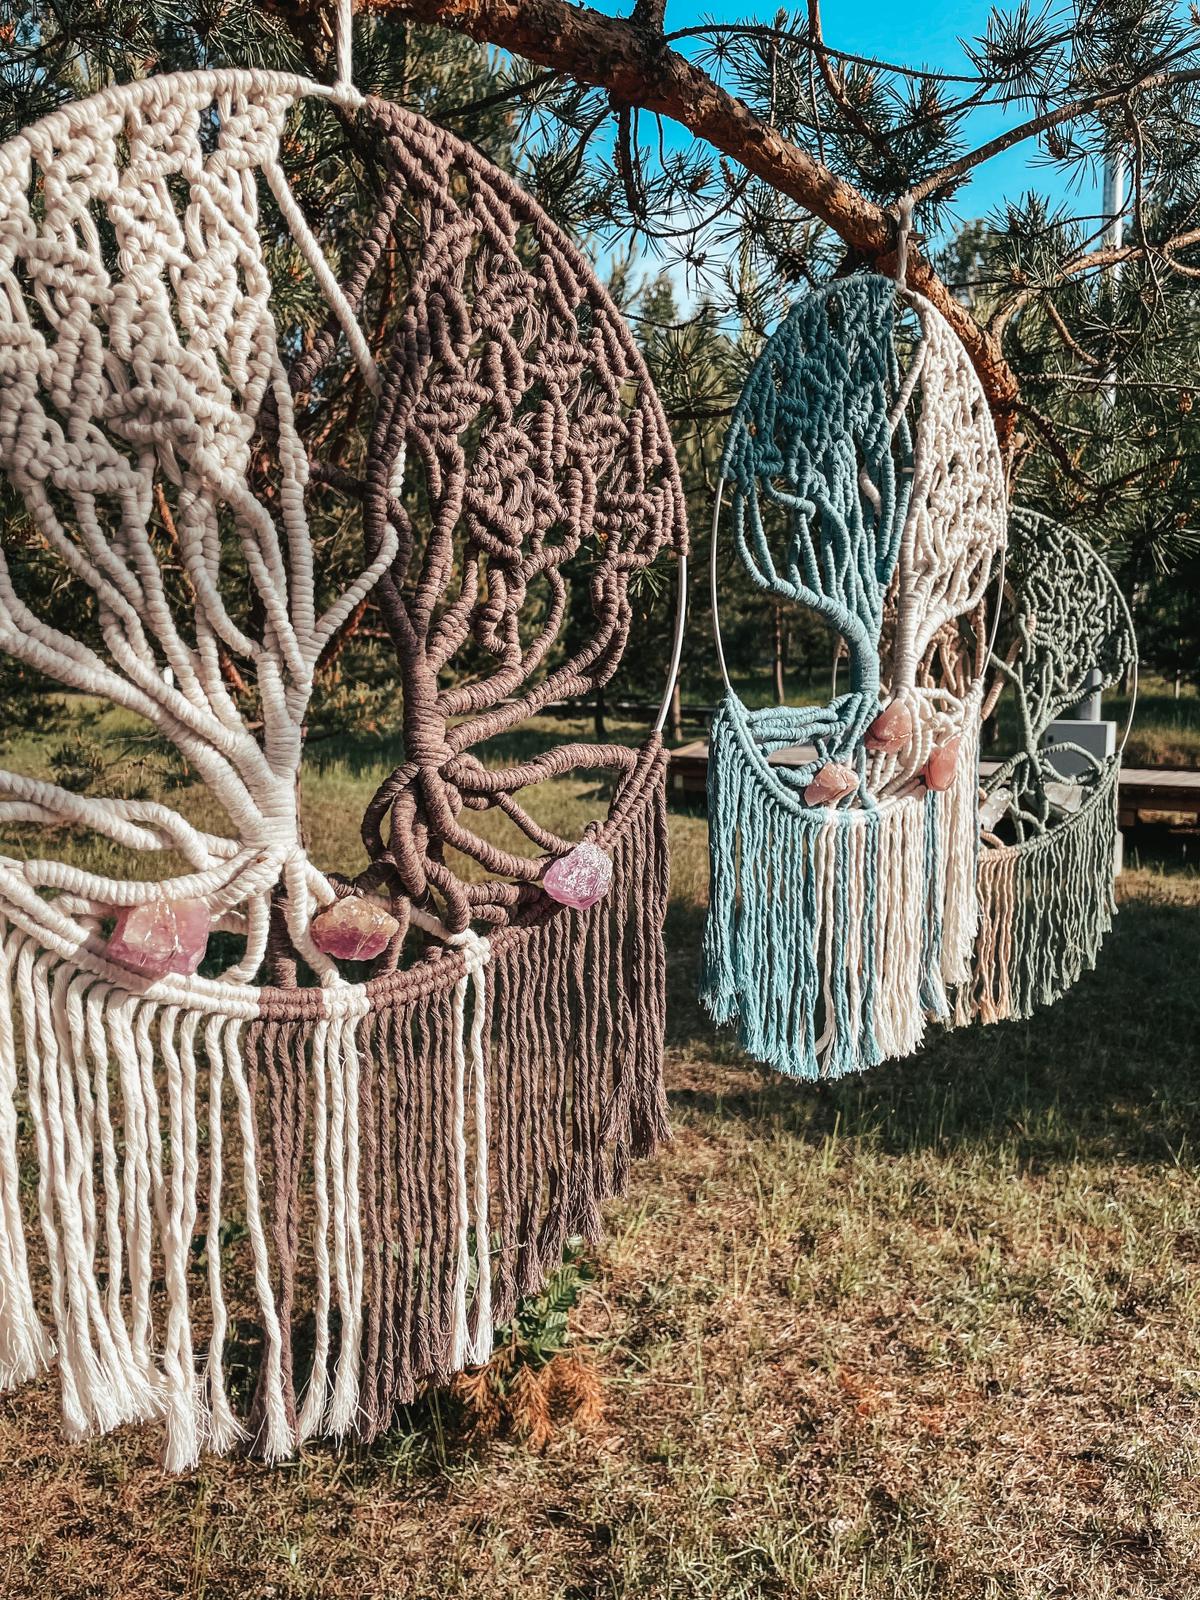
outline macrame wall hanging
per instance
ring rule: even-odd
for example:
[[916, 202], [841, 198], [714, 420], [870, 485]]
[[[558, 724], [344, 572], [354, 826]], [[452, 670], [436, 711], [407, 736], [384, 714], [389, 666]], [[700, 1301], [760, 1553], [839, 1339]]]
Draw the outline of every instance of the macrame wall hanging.
[[[1128, 606], [1109, 568], [1083, 538], [1038, 513], [1015, 508], [1010, 519], [1007, 595], [1001, 647], [992, 656], [996, 676], [984, 708], [988, 714], [1002, 695], [1009, 697], [1017, 722], [1017, 749], [985, 780], [979, 874], [980, 926], [972, 984], [959, 994], [959, 1020], [1021, 1018], [1058, 999], [1095, 961], [1115, 910], [1114, 877], [1117, 830], [1116, 791], [1122, 751], [1102, 760], [1072, 742], [1045, 743], [1048, 728], [1089, 694], [1094, 670], [1102, 690], [1136, 678], [1137, 645]], [[1064, 754], [1076, 770], [1064, 774]]]
[[[948, 1014], [947, 991], [969, 975], [976, 930], [977, 754], [981, 682], [956, 695], [929, 672], [940, 631], [981, 605], [1005, 536], [1004, 474], [987, 403], [967, 356], [944, 318], [922, 297], [878, 275], [841, 279], [799, 302], [768, 341], [738, 402], [722, 459], [722, 482], [731, 492], [734, 547], [755, 585], [781, 600], [809, 607], [843, 638], [849, 656], [850, 689], [827, 706], [747, 709], [730, 682], [717, 640], [726, 693], [711, 732], [709, 767], [710, 903], [705, 935], [702, 997], [717, 1022], [737, 1022], [742, 1046], [762, 1061], [799, 1077], [834, 1077], [916, 1049], [928, 1017]], [[807, 745], [800, 765], [773, 765], [772, 753]], [[713, 612], [718, 615], [716, 536], [722, 509], [719, 495], [713, 533]]]
[[[0, 821], [12, 841], [0, 863], [0, 1380], [13, 1385], [56, 1361], [68, 1435], [161, 1418], [170, 1469], [244, 1442], [271, 1459], [318, 1433], [374, 1435], [421, 1386], [488, 1357], [493, 1331], [559, 1262], [566, 1237], [597, 1234], [600, 1204], [664, 1134], [665, 758], [658, 730], [639, 748], [570, 744], [507, 765], [484, 745], [562, 697], [591, 693], [615, 672], [631, 624], [631, 582], [664, 550], [685, 556], [684, 502], [665, 419], [630, 335], [581, 254], [518, 188], [470, 147], [396, 106], [277, 73], [224, 70], [152, 78], [59, 110], [0, 148], [0, 465], [79, 606], [76, 635], [51, 624], [10, 548], [0, 558], [0, 648], [39, 673], [143, 720], [204, 780], [205, 826], [158, 802], [92, 798], [14, 772], [0, 775]], [[404, 760], [371, 801], [362, 828], [368, 863], [353, 880], [328, 876], [306, 853], [298, 791], [305, 718], [322, 649], [371, 592], [395, 641]], [[284, 169], [299, 118], [318, 124], [372, 174], [370, 213], [307, 220]], [[610, 801], [582, 839], [558, 838], [516, 796], [546, 778], [591, 769]], [[137, 867], [106, 877], [45, 855], [64, 831], [158, 856], [157, 882]], [[329, 313], [315, 335], [277, 324], [266, 237], [286, 246], [291, 280]], [[312, 519], [338, 520], [364, 548], [358, 575], [336, 594], [313, 554]], [[330, 460], [320, 441], [331, 395], [361, 419], [345, 459]], [[234, 1328], [262, 1356], [252, 1396], [230, 1377]], [[562, 639], [571, 583], [586, 584], [592, 621], [583, 638]], [[230, 662], [255, 690], [250, 709], [230, 691]], [[484, 840], [463, 819], [485, 811], [495, 825]], [[20, 1179], [36, 1167], [35, 1217]]]

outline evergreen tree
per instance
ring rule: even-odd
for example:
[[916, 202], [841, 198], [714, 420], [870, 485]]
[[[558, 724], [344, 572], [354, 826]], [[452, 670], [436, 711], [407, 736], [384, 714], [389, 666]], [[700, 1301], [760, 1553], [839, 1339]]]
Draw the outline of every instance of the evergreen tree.
[[[897, 201], [907, 194], [917, 205], [908, 277], [952, 318], [984, 380], [1014, 472], [1014, 497], [1081, 527], [1110, 551], [1132, 593], [1145, 638], [1182, 654], [1192, 634], [1179, 590], [1193, 581], [1198, 461], [1194, 398], [1200, 343], [1196, 296], [1200, 262], [1200, 35], [1172, 0], [1084, 0], [1058, 9], [995, 8], [955, 74], [855, 55], [826, 38], [816, 0], [801, 11], [666, 31], [664, 7], [642, 0], [626, 20], [556, 0], [477, 0], [469, 10], [445, 0], [375, 0], [355, 29], [355, 81], [439, 118], [513, 171], [608, 272], [641, 337], [675, 429], [693, 515], [693, 607], [684, 660], [689, 695], [715, 693], [705, 570], [714, 475], [724, 420], [753, 354], [800, 286], [867, 264], [894, 271]], [[170, 9], [88, 0], [0, 0], [0, 135], [7, 136], [51, 106], [110, 82], [179, 67], [237, 62], [330, 73], [330, 8], [296, 0], [186, 0]], [[937, 256], [923, 243], [947, 225], [949, 205], [982, 161], [1022, 145], [1061, 173], [1091, 180], [1105, 161], [1125, 164], [1124, 242], [1082, 203], [1054, 208], [1034, 193], [965, 228]], [[821, 662], [829, 641], [764, 610], [722, 557], [725, 626], [740, 665], [763, 670]], [[387, 662], [368, 608], [326, 674], [325, 702], [338, 716], [370, 720], [383, 701]], [[314, 146], [297, 189], [333, 247], [370, 176], [365, 164]], [[662, 680], [671, 632], [651, 573], [634, 599], [646, 614], [616, 692]], [[330, 576], [349, 552], [346, 528], [318, 528]], [[1005, 131], [972, 145], [973, 116], [982, 104], [1002, 111]], [[353, 452], [357, 419], [329, 407], [329, 443]], [[287, 301], [282, 273], [280, 310], [305, 338], [320, 308]], [[7, 501], [17, 559], [36, 567], [40, 554]], [[697, 135], [691, 146], [660, 136], [665, 114]]]

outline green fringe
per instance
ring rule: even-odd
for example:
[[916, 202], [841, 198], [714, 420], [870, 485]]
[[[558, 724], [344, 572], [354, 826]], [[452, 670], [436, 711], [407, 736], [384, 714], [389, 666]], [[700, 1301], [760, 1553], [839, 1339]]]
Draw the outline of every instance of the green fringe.
[[[713, 722], [708, 769], [710, 897], [704, 936], [700, 998], [715, 1022], [737, 1025], [739, 1043], [746, 1052], [782, 1072], [803, 1079], [838, 1078], [919, 1048], [927, 1016], [948, 1017], [942, 916], [946, 869], [939, 840], [939, 819], [946, 797], [934, 793], [876, 809], [812, 809], [763, 772], [765, 757], [753, 757], [738, 708], [727, 701]], [[908, 931], [908, 949], [887, 946], [888, 929]], [[884, 990], [887, 975], [899, 980]]]
[[971, 997], [967, 1007], [960, 1005], [959, 1020], [1027, 1018], [1039, 1007], [1053, 1004], [1087, 971], [1092, 970], [1115, 913], [1114, 862], [1117, 837], [1116, 786], [1119, 764], [1115, 758], [1078, 814], [1048, 832], [1018, 845], [981, 851], [979, 873], [980, 924]]

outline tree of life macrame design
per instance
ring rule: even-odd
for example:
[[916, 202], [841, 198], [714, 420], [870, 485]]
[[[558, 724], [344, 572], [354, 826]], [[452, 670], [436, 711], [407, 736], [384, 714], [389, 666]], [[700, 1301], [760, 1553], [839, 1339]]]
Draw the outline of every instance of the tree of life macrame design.
[[[501, 924], [525, 903], [540, 904], [541, 860], [489, 843], [463, 825], [461, 812], [497, 809], [543, 852], [559, 856], [572, 846], [537, 824], [515, 797], [521, 788], [583, 766], [611, 770], [621, 778], [618, 819], [662, 758], [657, 738], [637, 752], [620, 745], [570, 745], [511, 768], [482, 763], [475, 750], [558, 700], [592, 692], [609, 681], [622, 655], [631, 622], [630, 580], [665, 547], [684, 541], [682, 501], [665, 420], [627, 332], [607, 307], [575, 251], [518, 190], [457, 145], [452, 159], [466, 196], [449, 182], [432, 191], [424, 176], [450, 148], [390, 106], [375, 110], [391, 166], [380, 204], [391, 212], [403, 196], [418, 208], [424, 260], [414, 278], [370, 444], [362, 492], [368, 550], [373, 558], [396, 538], [400, 545], [376, 592], [401, 665], [406, 759], [381, 787], [368, 808], [363, 835], [377, 879], [417, 904], [436, 897], [455, 932], [475, 917]], [[593, 630], [574, 648], [552, 662], [566, 615], [569, 584], [563, 568], [585, 555]], [[411, 512], [388, 491], [394, 464], [404, 454], [430, 531], [421, 546], [414, 540]], [[477, 671], [447, 687], [438, 676], [470, 640]], [[469, 882], [447, 861], [447, 849], [491, 875]], [[536, 589], [543, 609], [531, 630], [524, 625]], [[521, 259], [524, 234], [538, 246], [530, 264]]]
[[[838, 1075], [917, 1048], [928, 1013], [947, 1014], [946, 986], [962, 982], [974, 939], [975, 774], [980, 686], [957, 695], [927, 669], [940, 633], [983, 601], [1005, 528], [1003, 473], [991, 419], [978, 379], [950, 327], [926, 301], [879, 276], [839, 280], [795, 306], [762, 351], [735, 410], [723, 458], [737, 554], [759, 588], [817, 612], [846, 643], [850, 689], [826, 707], [776, 706], [749, 712], [729, 682], [710, 737], [709, 792], [712, 888], [706, 932], [703, 998], [718, 1021], [737, 1020], [744, 1048], [781, 1070], [807, 1077]], [[810, 748], [798, 765], [772, 765], [770, 755], [795, 745]]]
[[[1076, 707], [1092, 687], [1111, 689], [1137, 671], [1137, 645], [1129, 610], [1109, 568], [1081, 536], [1038, 513], [1016, 507], [1010, 519], [1010, 562], [1000, 642], [991, 659], [995, 677], [984, 709], [989, 712], [1002, 695], [1009, 697], [1017, 720], [1017, 747], [985, 780], [980, 878], [981, 922], [973, 982], [959, 1010], [987, 1021], [1030, 1015], [1038, 1005], [1052, 1003], [1094, 964], [1115, 910], [1116, 789], [1121, 753], [1101, 760], [1070, 739], [1046, 743], [1050, 725]], [[1074, 772], [1064, 777], [1063, 755], [1071, 755]]]
[[[39, 778], [0, 774], [0, 821], [22, 846], [0, 859], [0, 1379], [27, 1379], [52, 1355], [38, 1306], [45, 1273], [66, 1426], [72, 1434], [163, 1416], [169, 1467], [246, 1438], [273, 1458], [317, 1431], [374, 1433], [426, 1382], [487, 1358], [493, 1326], [557, 1264], [567, 1235], [597, 1233], [600, 1203], [665, 1131], [661, 1077], [666, 871], [663, 750], [656, 734], [638, 752], [569, 745], [515, 766], [484, 765], [475, 748], [552, 701], [602, 685], [616, 668], [630, 625], [630, 582], [665, 549], [685, 550], [683, 499], [664, 417], [630, 336], [581, 255], [511, 181], [470, 148], [399, 108], [275, 73], [219, 71], [150, 79], [59, 110], [0, 149], [0, 464], [48, 558], [80, 593], [78, 632], [48, 622], [6, 543], [0, 553], [0, 647], [33, 669], [147, 722], [197, 773], [228, 827], [200, 826], [164, 803], [80, 796]], [[367, 865], [354, 879], [324, 874], [305, 850], [298, 786], [306, 716], [323, 651], [371, 594], [395, 639], [405, 760], [367, 810]], [[295, 119], [315, 118], [362, 163], [372, 208], [309, 221], [284, 170]], [[264, 1358], [250, 1415], [236, 1417], [225, 1372], [230, 1211], [243, 1213]], [[588, 764], [615, 773], [610, 807], [579, 842], [543, 830], [515, 792]], [[41, 856], [39, 833], [64, 825], [163, 860], [165, 876], [108, 877]], [[312, 526], [321, 517], [362, 529], [360, 569], [336, 586], [313, 556]], [[325, 320], [280, 326], [270, 268], [281, 252]], [[23, 1212], [17, 1173], [30, 1152], [14, 1111], [22, 1093], [31, 1105], [40, 1250]], [[463, 826], [463, 814], [489, 808], [525, 836], [526, 847], [501, 851]], [[559, 642], [573, 578], [591, 596], [592, 636], [568, 652]], [[333, 395], [361, 420], [336, 462], [321, 447]], [[314, 1326], [312, 1357], [299, 1358], [291, 1330], [304, 1317]]]

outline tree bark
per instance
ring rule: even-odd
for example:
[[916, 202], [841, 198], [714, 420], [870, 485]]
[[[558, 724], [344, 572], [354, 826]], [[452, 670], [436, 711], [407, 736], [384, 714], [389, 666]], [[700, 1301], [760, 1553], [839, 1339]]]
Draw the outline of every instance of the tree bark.
[[[608, 91], [615, 100], [668, 116], [824, 221], [851, 249], [886, 274], [896, 271], [897, 219], [780, 134], [652, 31], [565, 0], [368, 0], [372, 9], [444, 27], [514, 52], [535, 63]], [[989, 402], [1002, 448], [1010, 446], [1019, 387], [997, 341], [950, 292], [919, 254], [909, 247], [906, 283], [929, 299], [953, 327], [969, 353]], [[295, 15], [306, 10], [305, 0], [284, 0], [279, 9]]]

